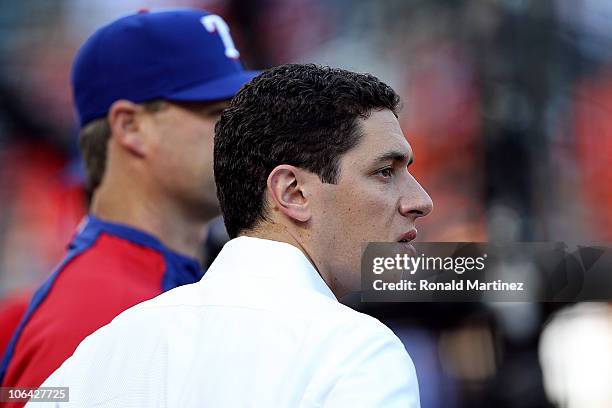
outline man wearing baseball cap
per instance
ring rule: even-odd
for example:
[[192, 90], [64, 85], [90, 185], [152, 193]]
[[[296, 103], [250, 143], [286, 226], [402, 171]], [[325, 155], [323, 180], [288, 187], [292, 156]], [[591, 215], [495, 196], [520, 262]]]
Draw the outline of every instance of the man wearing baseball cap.
[[198, 281], [202, 275], [199, 256], [208, 221], [219, 214], [212, 165], [214, 126], [228, 100], [256, 74], [243, 69], [226, 23], [219, 16], [191, 9], [159, 12], [142, 12], [121, 18], [95, 32], [79, 50], [73, 66], [72, 85], [81, 128], [80, 145], [87, 171], [88, 188], [91, 195], [90, 213], [80, 226], [61, 263], [36, 293], [5, 354], [0, 367], [0, 383], [6, 387], [37, 387], [70, 356], [85, 337], [109, 322], [123, 310], [175, 287]]

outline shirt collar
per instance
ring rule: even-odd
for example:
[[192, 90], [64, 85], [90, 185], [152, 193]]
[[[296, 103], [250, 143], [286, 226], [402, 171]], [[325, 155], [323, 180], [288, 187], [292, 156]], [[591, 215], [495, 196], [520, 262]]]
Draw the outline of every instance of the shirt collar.
[[203, 280], [223, 278], [235, 278], [235, 275], [246, 274], [250, 276], [276, 280], [281, 281], [285, 284], [315, 291], [337, 301], [333, 293], [302, 251], [291, 244], [271, 240], [242, 236], [227, 242], [207, 272]]
[[114, 223], [106, 221], [89, 214], [81, 221], [76, 234], [69, 247], [70, 249], [81, 246], [87, 246], [96, 240], [101, 233], [106, 233], [131, 242], [138, 245], [153, 249], [172, 259], [186, 267], [197, 271], [201, 270], [199, 262], [195, 259], [181, 254], [171, 250], [164, 245], [159, 239], [150, 234], [125, 224]]

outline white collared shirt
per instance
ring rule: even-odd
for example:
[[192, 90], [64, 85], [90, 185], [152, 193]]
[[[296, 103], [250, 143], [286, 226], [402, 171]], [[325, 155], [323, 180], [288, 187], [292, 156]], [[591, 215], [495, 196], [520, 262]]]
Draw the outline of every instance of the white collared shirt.
[[[300, 250], [289, 244], [248, 237], [239, 237], [226, 244], [202, 280], [195, 284], [179, 287], [129, 309], [84, 340], [70, 358], [46, 380], [43, 386], [69, 386], [70, 402], [56, 406], [101, 407], [342, 407], [419, 407], [418, 385], [414, 366], [402, 343], [389, 329], [377, 320], [340, 304], [318, 273]], [[31, 403], [32, 408], [44, 406], [40, 403]]]

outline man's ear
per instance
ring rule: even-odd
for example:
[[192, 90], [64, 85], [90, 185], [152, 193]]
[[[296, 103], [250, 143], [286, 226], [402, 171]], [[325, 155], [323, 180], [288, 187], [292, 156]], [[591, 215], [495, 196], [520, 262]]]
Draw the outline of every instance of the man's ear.
[[141, 131], [142, 130], [141, 115], [143, 108], [135, 103], [125, 100], [118, 100], [112, 104], [107, 117], [113, 138], [123, 147], [133, 154], [143, 158], [146, 154], [146, 147], [144, 137]]
[[307, 193], [305, 189], [306, 176], [305, 171], [294, 166], [288, 165], [279, 165], [272, 170], [267, 179], [267, 189], [273, 208], [277, 209], [286, 216], [298, 222], [307, 222], [311, 217], [311, 211]]

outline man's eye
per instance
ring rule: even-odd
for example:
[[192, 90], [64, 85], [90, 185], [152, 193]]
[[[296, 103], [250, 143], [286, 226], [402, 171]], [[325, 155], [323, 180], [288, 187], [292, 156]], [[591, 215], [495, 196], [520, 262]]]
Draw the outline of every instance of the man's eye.
[[385, 168], [378, 171], [377, 174], [380, 175], [385, 178], [389, 178], [392, 177], [393, 173], [393, 170], [390, 168]]

